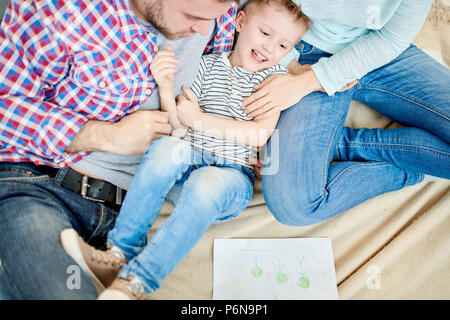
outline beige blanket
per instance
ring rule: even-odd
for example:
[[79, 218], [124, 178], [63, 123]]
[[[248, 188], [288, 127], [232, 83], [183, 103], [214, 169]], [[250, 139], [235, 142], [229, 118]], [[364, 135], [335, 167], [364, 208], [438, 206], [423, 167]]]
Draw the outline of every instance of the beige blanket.
[[[278, 238], [301, 237], [328, 237], [332, 239], [338, 289], [340, 299], [450, 299], [450, 182], [423, 183], [374, 198], [330, 220], [308, 227], [290, 227], [282, 225], [273, 218], [265, 205], [261, 190], [261, 184], [258, 180], [252, 204], [238, 217], [230, 221], [212, 226], [189, 255], [162, 284], [162, 288], [153, 294], [153, 299], [212, 299], [213, 281], [213, 239], [218, 238]], [[450, 28], [449, 19], [450, 1], [437, 0], [430, 13], [429, 17], [415, 43], [435, 59], [450, 67]], [[357, 102], [353, 102], [347, 122], [348, 127], [367, 127], [392, 128], [398, 126], [385, 117]], [[166, 202], [160, 217], [150, 232], [150, 237], [173, 209]]]

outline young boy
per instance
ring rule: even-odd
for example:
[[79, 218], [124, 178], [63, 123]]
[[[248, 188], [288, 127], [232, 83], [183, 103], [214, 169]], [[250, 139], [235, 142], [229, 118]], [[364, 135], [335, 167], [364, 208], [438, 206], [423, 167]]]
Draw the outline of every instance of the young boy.
[[[255, 147], [264, 145], [276, 126], [279, 114], [260, 120], [253, 119], [246, 114], [241, 101], [255, 91], [255, 87], [274, 72], [287, 72], [278, 63], [297, 43], [308, 28], [308, 20], [291, 0], [250, 0], [237, 17], [236, 26], [239, 35], [233, 52], [204, 56], [197, 76], [190, 90], [183, 88], [186, 96], [180, 96], [176, 103], [173, 93], [173, 75], [176, 71], [177, 62], [170, 47], [157, 53], [151, 67], [152, 73], [159, 87], [161, 108], [171, 113], [170, 122], [173, 127], [172, 137], [163, 135], [151, 143], [129, 189], [114, 228], [108, 235], [108, 251], [97, 250], [87, 244], [71, 228], [62, 232], [61, 237], [64, 248], [93, 280], [100, 290], [107, 288], [98, 299], [144, 299], [160, 287], [161, 283], [194, 246], [212, 223], [226, 220], [235, 217], [246, 208], [253, 196], [254, 175], [247, 158], [255, 158]], [[178, 182], [184, 183], [173, 212], [147, 244], [148, 232], [158, 215], [167, 193]]]

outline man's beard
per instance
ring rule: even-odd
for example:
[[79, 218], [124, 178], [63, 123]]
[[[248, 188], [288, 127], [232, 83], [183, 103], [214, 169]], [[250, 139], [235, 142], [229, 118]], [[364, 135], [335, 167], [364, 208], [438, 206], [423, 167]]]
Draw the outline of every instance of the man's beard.
[[169, 31], [164, 20], [163, 5], [163, 0], [156, 0], [154, 1], [150, 1], [146, 2], [143, 14], [146, 21], [150, 23], [161, 33], [169, 40], [177, 40], [193, 34], [193, 32], [189, 30], [175, 33]]

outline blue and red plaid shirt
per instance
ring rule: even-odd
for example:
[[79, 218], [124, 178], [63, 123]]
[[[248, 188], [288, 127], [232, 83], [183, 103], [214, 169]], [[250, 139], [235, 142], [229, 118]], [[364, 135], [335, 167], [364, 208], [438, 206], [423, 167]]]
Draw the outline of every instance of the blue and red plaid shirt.
[[[126, 0], [10, 0], [0, 31], [0, 161], [15, 162], [28, 162], [62, 168], [82, 159], [87, 153], [72, 154], [65, 151], [82, 126], [89, 120], [116, 121], [135, 110], [152, 94], [155, 84], [149, 69], [157, 44], [155, 35], [138, 21]], [[228, 12], [216, 21], [217, 28], [215, 36], [205, 49], [205, 53], [228, 51], [232, 48], [237, 5], [233, 3]]]

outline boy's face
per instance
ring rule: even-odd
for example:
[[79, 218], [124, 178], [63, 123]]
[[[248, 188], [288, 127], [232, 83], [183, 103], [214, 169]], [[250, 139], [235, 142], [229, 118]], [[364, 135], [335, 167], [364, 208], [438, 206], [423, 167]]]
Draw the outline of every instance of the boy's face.
[[253, 72], [274, 66], [289, 52], [300, 39], [306, 30], [306, 26], [294, 20], [294, 18], [286, 9], [276, 2], [272, 2], [268, 5], [263, 5], [250, 8], [248, 14], [242, 11], [238, 15], [236, 23], [236, 30], [240, 33], [230, 61], [235, 65], [242, 67], [248, 71]]

